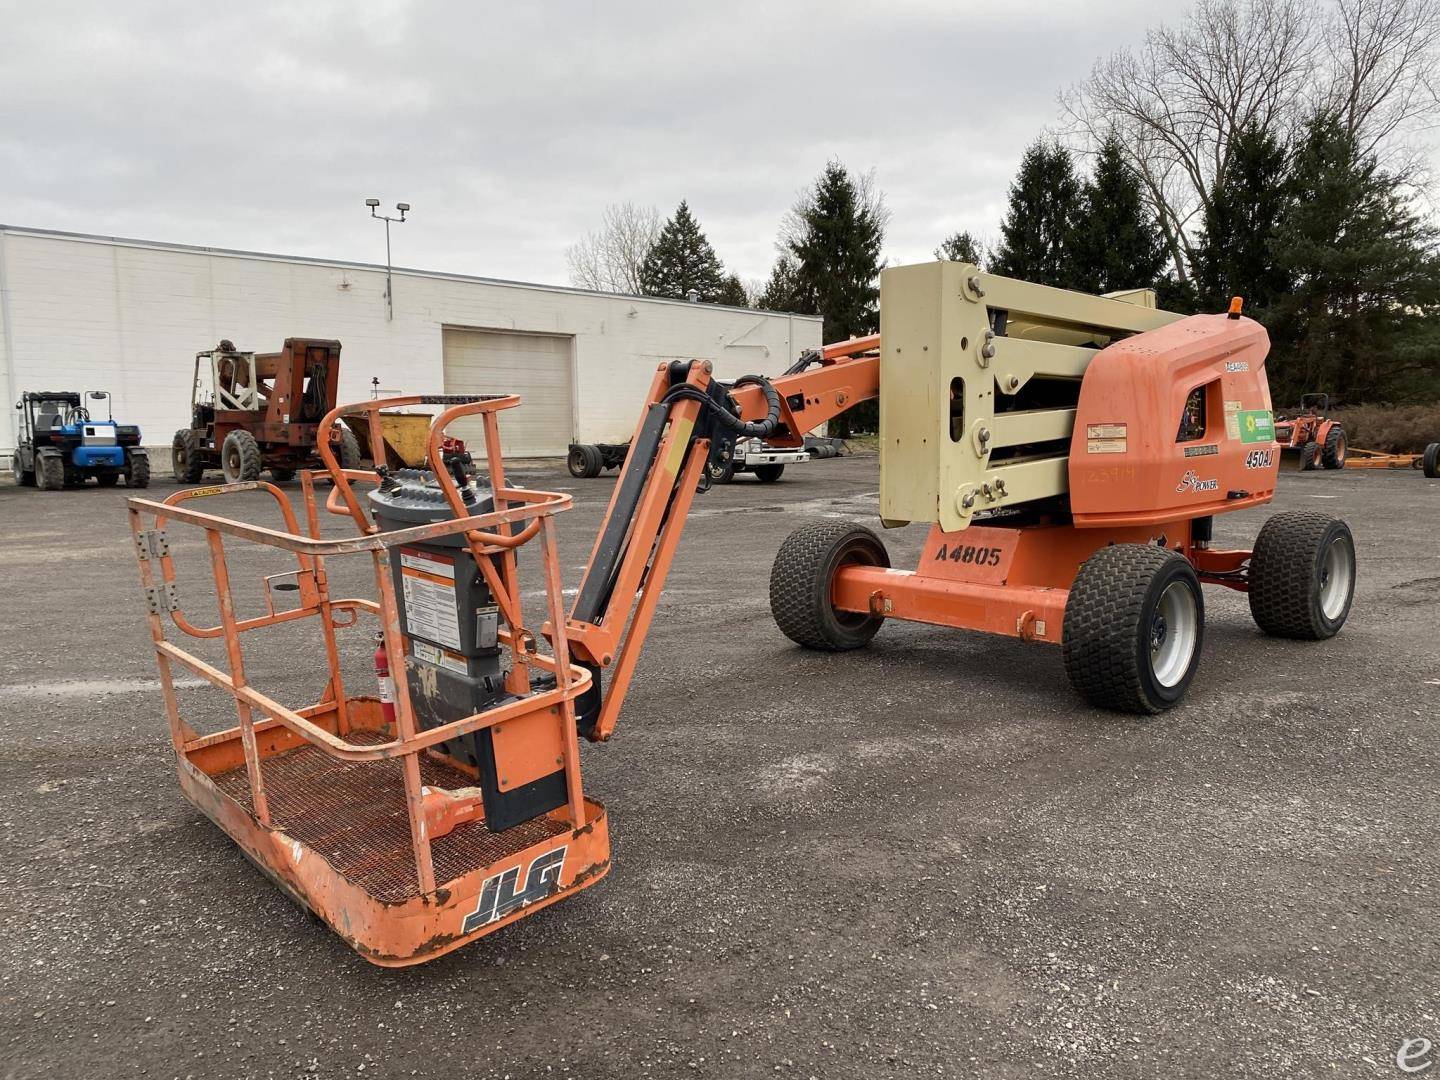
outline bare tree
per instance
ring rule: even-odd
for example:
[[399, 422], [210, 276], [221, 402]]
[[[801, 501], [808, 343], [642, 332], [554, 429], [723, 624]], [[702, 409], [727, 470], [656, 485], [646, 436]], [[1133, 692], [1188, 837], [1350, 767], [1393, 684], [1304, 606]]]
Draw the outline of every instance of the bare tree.
[[1440, 4], [1435, 0], [1339, 0], [1325, 33], [1325, 53], [1328, 63], [1328, 82], [1318, 103], [1339, 118], [1366, 154], [1374, 154], [1404, 170], [1407, 162], [1396, 160], [1410, 151], [1406, 139], [1414, 129], [1432, 121], [1440, 107]]
[[1289, 134], [1300, 115], [1315, 69], [1317, 47], [1312, 6], [1303, 0], [1202, 0], [1180, 26], [1152, 28], [1138, 50], [1123, 49], [1097, 62], [1088, 81], [1062, 97], [1062, 109], [1084, 140], [1096, 145], [1111, 131], [1118, 135], [1157, 215], [1177, 273], [1184, 277], [1193, 254], [1189, 227], [1206, 206], [1216, 177], [1224, 170], [1232, 137], [1249, 127]]
[[1415, 161], [1403, 139], [1440, 115], [1440, 0], [1337, 0], [1326, 10], [1306, 0], [1201, 0], [1179, 26], [1151, 29], [1138, 49], [1122, 49], [1097, 62], [1087, 82], [1062, 95], [1061, 107], [1081, 148], [1095, 148], [1111, 131], [1118, 135], [1158, 220], [1178, 276], [1185, 279], [1193, 259], [1195, 228], [1228, 161], [1233, 138], [1251, 127], [1286, 142], [1309, 116], [1321, 109], [1337, 113], [1366, 148], [1403, 170]]
[[572, 284], [583, 288], [640, 295], [640, 268], [663, 227], [661, 216], [654, 206], [643, 207], [627, 202], [608, 205], [603, 212], [601, 226], [567, 249], [566, 256]]

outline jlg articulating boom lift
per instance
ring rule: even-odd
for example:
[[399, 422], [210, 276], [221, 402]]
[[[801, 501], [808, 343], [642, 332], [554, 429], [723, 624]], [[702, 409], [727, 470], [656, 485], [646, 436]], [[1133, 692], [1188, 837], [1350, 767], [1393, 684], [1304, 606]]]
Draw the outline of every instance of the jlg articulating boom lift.
[[[1180, 318], [1135, 301], [1091, 297], [1000, 278], [954, 263], [885, 270], [882, 276], [882, 335], [811, 353], [773, 382], [752, 377], [723, 388], [704, 361], [660, 366], [573, 606], [565, 611], [553, 515], [570, 507], [569, 496], [508, 485], [498, 448], [499, 416], [517, 397], [397, 397], [331, 409], [316, 440], [327, 470], [302, 473], [303, 526], [283, 491], [259, 480], [177, 493], [162, 503], [132, 498], [130, 516], [183, 792], [273, 878], [377, 965], [408, 966], [442, 954], [593, 884], [610, 868], [606, 811], [582, 788], [578, 739], [611, 736], [698, 483], [738, 436], [797, 446], [805, 432], [878, 393], [881, 407], [881, 510], [887, 525], [924, 521], [932, 528], [917, 571], [891, 569], [881, 538], [862, 526], [828, 522], [802, 526], [781, 547], [770, 582], [772, 610], [783, 632], [807, 647], [838, 651], [865, 645], [888, 617], [1061, 643], [1071, 683], [1095, 705], [1144, 713], [1174, 705], [1193, 677], [1203, 642], [1202, 581], [1248, 592], [1254, 618], [1269, 634], [1318, 640], [1336, 633], [1347, 617], [1355, 579], [1354, 545], [1345, 523], [1314, 512], [1282, 514], [1265, 523], [1253, 552], [1211, 547], [1212, 516], [1269, 500], [1279, 467], [1265, 373], [1266, 331], [1238, 313]], [[293, 709], [251, 684], [244, 648], [250, 632], [297, 619], [315, 626], [330, 677], [318, 702]], [[427, 403], [443, 407], [430, 426], [428, 471], [341, 468], [328, 435], [342, 415], [367, 423], [378, 446], [379, 409]], [[182, 524], [203, 531], [218, 599], [219, 623], [200, 627], [179, 606], [169, 534]], [[266, 613], [242, 616], [231, 591], [226, 543], [237, 539], [290, 552], [295, 568], [266, 578]], [[177, 664], [233, 697], [237, 726], [201, 735], [179, 710], [173, 674]], [[442, 445], [447, 424], [477, 414], [484, 423], [489, 488], [445, 467]], [[339, 660], [347, 629], [373, 617], [380, 699], [347, 690]], [[200, 512], [187, 501], [264, 490], [279, 502], [283, 532]], [[332, 597], [326, 563], [352, 553], [370, 559], [374, 597]], [[538, 626], [523, 610], [517, 563], [527, 544], [545, 582], [546, 608]], [[224, 643], [224, 666], [203, 661], [164, 639], [167, 616], [182, 633]], [[320, 529], [321, 510], [350, 519], [354, 534], [333, 539]], [[315, 479], [329, 474], [335, 486], [317, 503]]]

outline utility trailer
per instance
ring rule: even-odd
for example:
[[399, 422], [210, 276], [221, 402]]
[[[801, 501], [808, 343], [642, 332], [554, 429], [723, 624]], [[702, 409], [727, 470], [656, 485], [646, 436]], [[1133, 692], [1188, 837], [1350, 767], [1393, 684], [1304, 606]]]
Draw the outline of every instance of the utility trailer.
[[[396, 397], [332, 409], [319, 424], [323, 470], [301, 472], [301, 514], [280, 487], [255, 481], [177, 492], [163, 502], [130, 499], [130, 521], [182, 791], [263, 869], [374, 964], [406, 967], [442, 955], [593, 885], [611, 869], [607, 811], [582, 785], [579, 741], [611, 738], [703, 473], [744, 437], [799, 448], [806, 432], [879, 395], [882, 525], [925, 524], [930, 533], [915, 571], [893, 568], [881, 535], [859, 524], [824, 520], [802, 525], [781, 546], [770, 576], [771, 613], [784, 634], [807, 648], [836, 653], [869, 645], [887, 620], [903, 619], [1059, 645], [1071, 684], [1091, 705], [1143, 714], [1176, 706], [1196, 673], [1204, 641], [1203, 583], [1247, 593], [1253, 620], [1270, 635], [1315, 641], [1337, 634], [1348, 617], [1356, 578], [1354, 543], [1345, 522], [1313, 510], [1270, 517], [1251, 550], [1214, 547], [1212, 517], [1270, 500], [1279, 466], [1265, 372], [1266, 330], [1239, 313], [1182, 317], [1152, 307], [1027, 284], [945, 262], [883, 271], [881, 335], [828, 346], [773, 381], [755, 375], [721, 386], [704, 360], [660, 364], [573, 602], [563, 587], [554, 516], [570, 508], [571, 496], [509, 485], [500, 455], [499, 417], [518, 397]], [[381, 443], [381, 409], [434, 405], [426, 470], [344, 469], [328, 436], [343, 417], [368, 425], [373, 446]], [[313, 665], [328, 675], [315, 702], [286, 704], [249, 678], [250, 632], [308, 619], [321, 641]], [[191, 529], [204, 535], [220, 621], [202, 627], [182, 608], [171, 534]], [[265, 577], [266, 611], [239, 612], [230, 585], [229, 549], [243, 543], [288, 553], [294, 568]], [[218, 732], [198, 732], [177, 703], [177, 668], [232, 699], [238, 724]], [[484, 422], [487, 483], [472, 481], [440, 456], [447, 426], [468, 415]], [[278, 529], [205, 512], [193, 505], [264, 490], [278, 502]], [[328, 563], [339, 557], [370, 562], [370, 596], [332, 596]], [[379, 696], [348, 687], [340, 657], [355, 646], [374, 650]], [[544, 582], [544, 611], [526, 614], [517, 563], [527, 545]], [[207, 662], [167, 639], [167, 631], [224, 642], [224, 663]], [[325, 512], [349, 520], [351, 536], [320, 528]], [[838, 659], [826, 677], [846, 678]], [[302, 662], [288, 642], [283, 661]]]

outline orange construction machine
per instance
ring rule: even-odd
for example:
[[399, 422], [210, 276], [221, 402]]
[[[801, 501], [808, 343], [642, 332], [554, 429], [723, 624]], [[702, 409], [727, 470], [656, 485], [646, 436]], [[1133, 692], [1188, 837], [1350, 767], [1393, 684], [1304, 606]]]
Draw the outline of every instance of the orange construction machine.
[[[1287, 638], [1326, 639], [1346, 621], [1355, 582], [1354, 542], [1344, 522], [1312, 511], [1271, 517], [1251, 551], [1212, 545], [1213, 516], [1270, 500], [1279, 466], [1265, 375], [1266, 331], [1238, 312], [1182, 318], [1156, 309], [1146, 292], [1102, 299], [1000, 278], [961, 264], [933, 263], [882, 274], [882, 335], [812, 351], [780, 376], [719, 383], [706, 360], [665, 362], [657, 370], [577, 594], [566, 608], [554, 521], [571, 497], [511, 485], [498, 450], [500, 413], [520, 403], [514, 396], [388, 398], [329, 410], [316, 441], [326, 468], [302, 473], [300, 512], [278, 486], [253, 480], [130, 503], [130, 516], [182, 790], [278, 883], [377, 965], [408, 966], [445, 953], [597, 882], [610, 868], [606, 811], [582, 786], [579, 740], [611, 737], [696, 491], [738, 437], [789, 445], [858, 402], [880, 396], [881, 513], [885, 524], [927, 523], [931, 532], [916, 570], [893, 569], [880, 535], [863, 526], [828, 520], [802, 526], [780, 548], [770, 582], [771, 609], [782, 631], [803, 646], [837, 652], [866, 645], [887, 619], [911, 620], [1061, 645], [1070, 681], [1090, 703], [1145, 713], [1175, 705], [1193, 678], [1204, 644], [1203, 582], [1245, 592], [1261, 629]], [[250, 680], [252, 631], [301, 620], [314, 628], [329, 677], [317, 701], [288, 705]], [[343, 417], [365, 425], [379, 446], [380, 409], [434, 405], [426, 469], [342, 468], [329, 435]], [[200, 626], [179, 607], [172, 538], [180, 527], [202, 533], [217, 597], [218, 623]], [[287, 552], [293, 567], [265, 578], [265, 611], [242, 614], [232, 590], [227, 549], [237, 541]], [[234, 700], [235, 726], [202, 733], [178, 704], [175, 669], [195, 675]], [[484, 423], [488, 485], [443, 458], [446, 427], [467, 415]], [[263, 491], [277, 500], [281, 529], [202, 512], [194, 502]], [[328, 564], [345, 556], [368, 560], [373, 589], [367, 597], [332, 596]], [[341, 657], [358, 643], [372, 653], [381, 688], [378, 698], [347, 687]], [[525, 613], [518, 568], [527, 547], [546, 596], [540, 616]], [[167, 640], [167, 621], [185, 635], [223, 643], [223, 662], [208, 662]], [[350, 522], [345, 535], [321, 528], [324, 513]]]
[[[229, 340], [222, 340], [216, 348], [196, 353], [193, 381], [190, 426], [176, 432], [172, 442], [172, 469], [177, 482], [200, 483], [206, 470], [220, 469], [227, 483], [256, 480], [266, 468], [277, 482], [291, 480], [299, 468], [317, 465], [316, 434], [319, 421], [336, 403], [339, 379], [341, 342], [327, 339], [287, 338], [280, 352], [261, 354], [236, 349]], [[360, 464], [360, 453], [355, 433], [342, 426], [329, 433], [348, 468]]]

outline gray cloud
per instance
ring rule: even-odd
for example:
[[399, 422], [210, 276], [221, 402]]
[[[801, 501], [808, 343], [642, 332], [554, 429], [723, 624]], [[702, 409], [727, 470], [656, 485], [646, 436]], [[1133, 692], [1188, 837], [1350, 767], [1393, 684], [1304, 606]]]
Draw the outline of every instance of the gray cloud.
[[729, 267], [750, 278], [768, 273], [777, 224], [796, 194], [833, 155], [862, 172], [873, 168], [894, 214], [885, 253], [893, 261], [921, 260], [952, 229], [994, 233], [1023, 146], [1056, 118], [1055, 93], [1086, 74], [1097, 55], [1138, 38], [1157, 9], [1138, 0], [1067, 3], [741, 3], [701, 5], [622, 0], [605, 3], [322, 2], [38, 4], [0, 2], [0, 221], [9, 223], [374, 262], [383, 252], [380, 226], [365, 218], [364, 196], [412, 202], [414, 218], [395, 233], [396, 262], [405, 265], [548, 282], [565, 281], [564, 248], [596, 223], [605, 203], [630, 199], [669, 211], [686, 197]]

